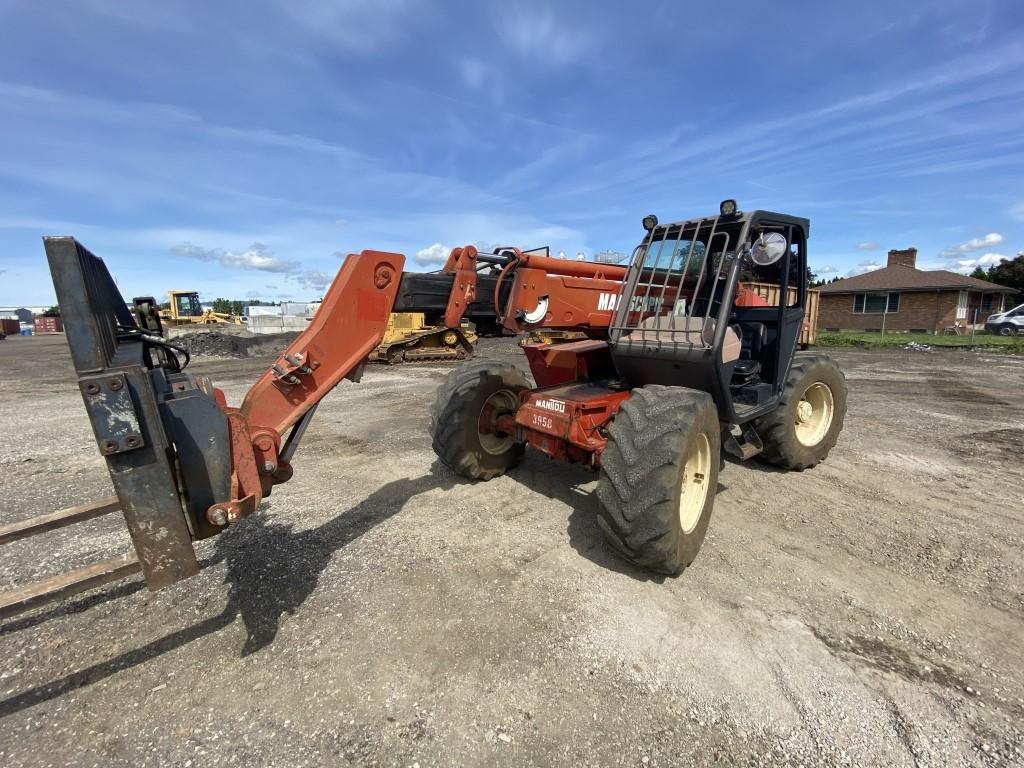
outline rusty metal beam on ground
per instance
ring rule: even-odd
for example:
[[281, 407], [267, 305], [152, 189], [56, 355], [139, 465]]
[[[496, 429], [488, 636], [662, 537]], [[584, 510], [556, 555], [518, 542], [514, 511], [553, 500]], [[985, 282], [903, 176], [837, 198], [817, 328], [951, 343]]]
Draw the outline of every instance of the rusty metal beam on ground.
[[120, 503], [115, 495], [103, 499], [49, 513], [0, 527], [0, 544], [4, 544], [44, 532], [105, 515], [120, 509]]
[[124, 555], [99, 562], [18, 588], [0, 594], [0, 620], [49, 602], [55, 601], [100, 585], [123, 578], [140, 570], [140, 563], [132, 552]]

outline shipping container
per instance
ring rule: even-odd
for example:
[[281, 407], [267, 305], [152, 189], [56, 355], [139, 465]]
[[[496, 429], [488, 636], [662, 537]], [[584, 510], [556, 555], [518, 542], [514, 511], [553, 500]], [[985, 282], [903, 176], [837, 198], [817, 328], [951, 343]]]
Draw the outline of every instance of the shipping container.
[[17, 336], [20, 332], [20, 325], [17, 319], [0, 319], [0, 334], [7, 336]]
[[[803, 347], [815, 344], [818, 321], [820, 291], [816, 288], [807, 290], [805, 319], [800, 338], [800, 343]], [[774, 284], [766, 283], [743, 282], [743, 286], [755, 292], [767, 301], [770, 306], [778, 306], [779, 286]], [[796, 300], [796, 288], [792, 287], [788, 289], [789, 302], [793, 304]]]
[[63, 332], [63, 325], [60, 317], [53, 317], [41, 316], [34, 319], [34, 332], [36, 335], [43, 334], [53, 334]]

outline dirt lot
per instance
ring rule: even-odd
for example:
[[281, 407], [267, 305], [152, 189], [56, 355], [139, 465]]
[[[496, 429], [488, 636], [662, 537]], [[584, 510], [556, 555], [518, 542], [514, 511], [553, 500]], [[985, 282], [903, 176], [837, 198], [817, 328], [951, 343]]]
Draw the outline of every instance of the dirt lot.
[[[345, 384], [326, 399], [296, 458], [296, 477], [276, 492], [260, 514], [199, 547], [207, 568], [196, 578], [152, 594], [135, 577], [0, 625], [0, 764], [5, 766], [86, 765], [600, 765], [769, 764], [953, 765], [1024, 764], [1024, 359], [975, 353], [842, 350], [835, 355], [847, 372], [852, 400], [845, 433], [829, 461], [808, 473], [779, 473], [757, 463], [725, 466], [709, 537], [694, 567], [677, 580], [653, 579], [615, 559], [602, 545], [594, 520], [593, 476], [531, 455], [512, 475], [482, 485], [459, 481], [435, 463], [427, 434], [427, 408], [446, 366], [373, 367], [360, 385]], [[62, 338], [10, 339], [0, 344], [0, 521], [7, 522], [110, 493], [74, 382]], [[121, 551], [128, 541], [116, 518], [8, 546], [0, 563], [0, 584], [8, 586]], [[237, 402], [266, 359], [196, 361]], [[490, 342], [481, 354], [518, 360], [511, 344]]]

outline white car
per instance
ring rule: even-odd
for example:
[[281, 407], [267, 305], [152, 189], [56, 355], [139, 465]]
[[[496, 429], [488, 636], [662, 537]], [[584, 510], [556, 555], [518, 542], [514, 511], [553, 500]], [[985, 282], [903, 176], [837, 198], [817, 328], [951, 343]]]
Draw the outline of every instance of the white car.
[[985, 323], [985, 330], [991, 332], [1006, 336], [1024, 332], [1024, 304], [1020, 305], [1007, 311], [989, 316]]

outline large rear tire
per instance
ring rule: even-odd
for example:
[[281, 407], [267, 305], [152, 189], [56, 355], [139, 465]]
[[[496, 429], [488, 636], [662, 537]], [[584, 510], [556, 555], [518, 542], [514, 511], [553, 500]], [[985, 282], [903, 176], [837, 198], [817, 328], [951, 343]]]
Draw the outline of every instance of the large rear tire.
[[494, 429], [495, 420], [502, 415], [514, 414], [518, 406], [518, 394], [530, 387], [523, 372], [511, 365], [482, 360], [468, 362], [454, 369], [439, 388], [431, 412], [430, 430], [433, 449], [443, 463], [457, 473], [471, 480], [489, 480], [502, 474], [519, 463], [526, 447], [515, 441], [513, 435], [505, 435]]
[[609, 545], [628, 560], [648, 570], [676, 576], [694, 561], [705, 537], [715, 499], [720, 461], [720, 427], [716, 408], [711, 397], [703, 392], [676, 387], [653, 385], [635, 389], [614, 418], [602, 457], [598, 491], [598, 523]]
[[823, 355], [795, 355], [779, 404], [775, 410], [755, 421], [754, 427], [763, 444], [762, 459], [781, 468], [799, 471], [815, 466], [825, 459], [836, 443], [842, 428], [847, 407], [847, 385], [842, 371], [830, 357]]

